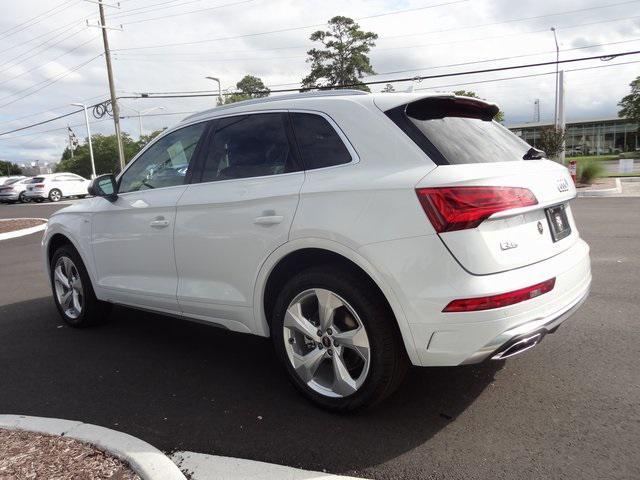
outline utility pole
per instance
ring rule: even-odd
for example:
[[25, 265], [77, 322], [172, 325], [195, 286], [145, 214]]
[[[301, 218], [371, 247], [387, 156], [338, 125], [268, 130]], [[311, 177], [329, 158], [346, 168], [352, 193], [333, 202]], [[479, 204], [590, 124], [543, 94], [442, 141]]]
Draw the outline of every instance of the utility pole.
[[70, 125], [68, 123], [68, 129], [67, 131], [68, 135], [68, 139], [70, 155], [73, 160], [74, 156], [74, 150], [72, 138]]
[[119, 109], [117, 101], [116, 92], [113, 78], [112, 65], [109, 46], [107, 30], [109, 29], [106, 24], [104, 10], [104, 0], [98, 0], [97, 2], [99, 7], [100, 23], [99, 27], [102, 29], [103, 40], [105, 56], [108, 78], [114, 123], [118, 148], [118, 152], [121, 169], [121, 171], [124, 170], [125, 164], [125, 159], [121, 134]]
[[553, 33], [555, 42], [556, 50], [556, 67], [555, 90], [555, 94], [554, 117], [554, 125], [557, 130], [559, 127], [559, 120], [558, 111], [559, 107], [558, 103], [559, 97], [558, 99], [559, 94], [558, 90], [559, 86], [559, 47], [557, 35], [555, 26], [550, 28]]
[[[566, 127], [565, 116], [565, 101], [564, 78], [564, 70], [559, 72], [558, 87], [559, 87], [558, 108], [558, 124], [557, 128], [564, 132]], [[559, 156], [560, 163], [565, 164], [565, 160], [566, 138], [564, 138], [562, 146], [562, 150]]]

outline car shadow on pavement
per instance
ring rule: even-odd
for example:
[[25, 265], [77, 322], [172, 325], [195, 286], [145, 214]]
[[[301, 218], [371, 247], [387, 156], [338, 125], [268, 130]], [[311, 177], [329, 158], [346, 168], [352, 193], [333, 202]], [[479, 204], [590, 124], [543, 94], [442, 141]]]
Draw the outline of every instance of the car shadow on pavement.
[[115, 308], [108, 323], [90, 329], [78, 330], [63, 326], [50, 297], [0, 307], [0, 412], [81, 420], [122, 431], [139, 437], [164, 450], [185, 450], [258, 460], [309, 469], [353, 474], [393, 459], [423, 444], [460, 415], [491, 383], [502, 362], [451, 368], [412, 368], [400, 389], [395, 395], [377, 408], [352, 415], [336, 415], [320, 410], [301, 397], [288, 382], [273, 352], [269, 339], [235, 333], [200, 324], [119, 307]]

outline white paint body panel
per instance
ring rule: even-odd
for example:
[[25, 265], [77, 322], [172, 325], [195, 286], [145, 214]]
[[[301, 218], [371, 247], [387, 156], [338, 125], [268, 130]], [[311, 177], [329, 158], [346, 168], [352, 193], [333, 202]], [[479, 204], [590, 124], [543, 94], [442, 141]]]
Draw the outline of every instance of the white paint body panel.
[[[474, 165], [436, 166], [379, 108], [390, 108], [425, 96], [413, 94], [382, 94], [295, 98], [275, 97], [264, 103], [251, 103], [215, 109], [189, 118], [179, 126], [233, 114], [290, 110], [322, 113], [333, 121], [353, 151], [354, 160], [348, 164], [291, 174], [197, 184], [124, 194], [113, 205], [101, 198], [87, 200], [55, 213], [51, 218], [43, 240], [45, 264], [49, 241], [58, 233], [69, 238], [82, 255], [100, 299], [182, 315], [235, 330], [266, 336], [270, 334], [264, 308], [264, 292], [270, 273], [286, 255], [307, 248], [325, 249], [353, 262], [371, 277], [390, 305], [411, 361], [417, 365], [457, 365], [499, 333], [562, 308], [587, 291], [591, 279], [588, 247], [580, 238], [572, 218], [573, 235], [553, 245], [543, 244], [534, 228], [545, 205], [568, 201], [576, 192], [554, 192], [556, 177], [566, 176], [565, 169], [547, 161], [512, 162], [508, 165]], [[416, 198], [416, 186], [473, 185], [524, 186], [533, 190], [541, 203], [536, 209], [492, 217], [475, 230], [437, 235]], [[541, 297], [507, 307], [479, 312], [444, 314], [441, 310], [453, 299], [498, 294], [556, 277], [555, 289]], [[520, 251], [495, 252], [504, 236], [528, 246]], [[166, 228], [154, 229], [148, 225], [160, 215], [170, 222]], [[277, 222], [260, 223], [263, 217], [277, 217]]]

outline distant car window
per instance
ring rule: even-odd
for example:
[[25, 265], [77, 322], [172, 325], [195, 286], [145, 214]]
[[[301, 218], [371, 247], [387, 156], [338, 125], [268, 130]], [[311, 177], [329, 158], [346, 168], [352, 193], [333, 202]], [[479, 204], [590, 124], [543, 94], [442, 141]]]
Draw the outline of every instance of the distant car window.
[[207, 154], [201, 181], [205, 182], [282, 174], [296, 169], [286, 131], [284, 113], [269, 113], [237, 116], [220, 119]]
[[18, 178], [16, 179], [10, 179], [5, 182], [5, 185], [10, 185], [14, 184], [18, 182], [20, 182], [24, 179]]
[[184, 183], [189, 163], [206, 125], [205, 123], [199, 123], [175, 131], [166, 135], [157, 141], [137, 159], [134, 164], [125, 171], [120, 180], [119, 193], [123, 193], [151, 189], [181, 185]]
[[46, 179], [43, 177], [35, 177], [31, 179], [29, 183], [35, 184], [36, 183], [40, 183], [44, 181]]
[[331, 124], [323, 117], [317, 114], [299, 113], [292, 113], [291, 117], [298, 146], [301, 152], [303, 162], [306, 170], [314, 169], [349, 163], [352, 161], [352, 157], [341, 138]]

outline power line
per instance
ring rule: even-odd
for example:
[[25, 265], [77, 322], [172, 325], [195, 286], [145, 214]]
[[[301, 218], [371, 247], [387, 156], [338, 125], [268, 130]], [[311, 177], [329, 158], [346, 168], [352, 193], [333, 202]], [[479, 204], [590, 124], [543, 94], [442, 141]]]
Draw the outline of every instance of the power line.
[[71, 53], [92, 42], [99, 37], [96, 36], [78, 45], [72, 49], [68, 50], [45, 63], [44, 64], [40, 64], [13, 77], [0, 81], [0, 85], [7, 83], [12, 81], [36, 70], [40, 69], [49, 64]]
[[[477, 70], [470, 70], [457, 72], [392, 79], [366, 81], [352, 84], [319, 86], [302, 89], [301, 87], [284, 89], [276, 89], [268, 91], [253, 93], [278, 93], [297, 92], [303, 90], [320, 90], [341, 89], [366, 85], [374, 85], [386, 83], [393, 83], [459, 76], [529, 68], [551, 65], [570, 63], [600, 59], [604, 58], [609, 59], [631, 55], [640, 54], [640, 50], [617, 53], [560, 60], [508, 66]], [[151, 92], [144, 92], [137, 96], [126, 96], [118, 97], [123, 99], [146, 98], [184, 98], [218, 96], [215, 93], [201, 94], [165, 95], [155, 94]], [[232, 95], [238, 92], [229, 92], [222, 95]]]
[[120, 25], [127, 25], [146, 22], [151, 21], [168, 18], [173, 18], [179, 16], [202, 12], [207, 11], [215, 10], [227, 7], [235, 6], [254, 2], [255, 0], [243, 0], [235, 2], [221, 5], [218, 6], [184, 12], [175, 13], [173, 14], [143, 19], [133, 20], [128, 22], [124, 22]]
[[[36, 16], [2, 32], [0, 32], [0, 38], [4, 39], [9, 37], [41, 22], [45, 18], [40, 18], [43, 17], [50, 18], [51, 16], [61, 12], [67, 8], [71, 7], [74, 2], [81, 3], [80, 1], [72, 0], [65, 0], [60, 4]], [[62, 7], [63, 8], [57, 12], [50, 14], [52, 12], [57, 9]]]
[[[12, 123], [17, 121], [55, 111], [64, 108], [68, 108], [69, 104], [67, 102], [66, 104], [51, 108], [38, 112], [22, 116], [22, 117], [15, 118], [8, 120], [4, 120], [0, 122], [0, 124], [8, 123]], [[103, 98], [107, 95], [103, 94], [98, 95], [83, 99], [81, 102], [84, 103], [97, 98]]]
[[[65, 77], [76, 71], [98, 58], [104, 54], [98, 54], [90, 59], [63, 73], [58, 75], [52, 79], [46, 80], [21, 91], [21, 92], [32, 89], [33, 87], [42, 83], [46, 83], [44, 85], [26, 94], [12, 100], [6, 103], [0, 105], [0, 108], [2, 108], [12, 104], [20, 100], [30, 96], [55, 83]], [[15, 93], [8, 96], [1, 98], [0, 101], [10, 97], [15, 95]]]
[[[44, 51], [58, 45], [75, 36], [81, 33], [84, 29], [80, 29], [66, 36], [29, 56], [24, 57], [27, 54], [47, 44], [56, 38], [58, 35], [55, 36], [50, 39], [15, 56], [10, 59], [0, 63], [0, 67], [7, 65], [7, 64], [18, 65], [38, 55]], [[13, 61], [19, 59], [21, 60], [17, 62]], [[66, 31], [59, 33], [61, 34], [66, 33]]]
[[[268, 31], [251, 33], [234, 36], [222, 37], [184, 42], [179, 42], [137, 47], [130, 47], [114, 49], [114, 52], [137, 50], [153, 48], [161, 48], [188, 45], [193, 45], [212, 42], [236, 39], [280, 33], [320, 27], [325, 26], [327, 23], [309, 25], [292, 27]], [[627, 0], [627, 1], [614, 4], [586, 8], [555, 13], [543, 15], [506, 20], [498, 22], [471, 25], [441, 30], [436, 30], [420, 33], [420, 35], [428, 33], [438, 33], [470, 29], [529, 20], [571, 14], [584, 11], [607, 8], [624, 5], [631, 3], [636, 3], [640, 0]], [[403, 36], [416, 35], [414, 34], [402, 35], [385, 38], [398, 38]], [[394, 12], [376, 15], [378, 16], [395, 14]], [[355, 19], [359, 21], [365, 17]], [[440, 6], [440, 4], [433, 6]]]
[[[135, 16], [153, 12], [154, 13], [160, 10], [174, 8], [200, 2], [203, 0], [191, 0], [179, 3], [176, 4], [179, 0], [170, 0], [154, 4], [143, 6], [132, 9], [126, 10], [120, 13], [109, 15], [109, 19], [118, 21], [122, 18], [131, 16]], [[176, 5], [166, 5], [168, 4], [174, 4]]]
[[[387, 83], [393, 83], [451, 77], [484, 73], [522, 69], [559, 64], [572, 63], [605, 58], [610, 59], [632, 55], [640, 54], [640, 50], [593, 56], [555, 61], [516, 65], [487, 69], [466, 71], [449, 73], [392, 79], [363, 82], [356, 84], [337, 86], [320, 86], [315, 89], [326, 90], [334, 88], [345, 88], [354, 87], [362, 85], [373, 85]], [[186, 98], [216, 96], [219, 94], [213, 92], [208, 94], [202, 93], [198, 94], [168, 95], [161, 95], [150, 93], [141, 94], [136, 96], [122, 96], [117, 98], [124, 99], [153, 98]], [[57, 120], [78, 112], [82, 110], [76, 110], [76, 111], [47, 120], [15, 129], [8, 131], [0, 132], [1, 136], [30, 128]], [[285, 89], [272, 90], [268, 93], [277, 93], [296, 92], [302, 90], [299, 88]], [[233, 92], [222, 94], [232, 96]], [[91, 108], [100, 104], [96, 104], [87, 108]]]

